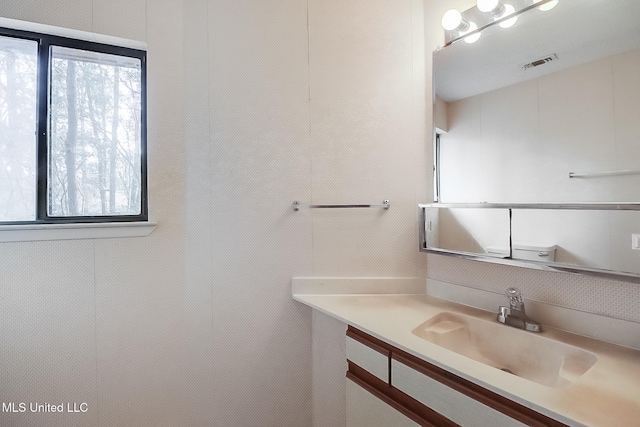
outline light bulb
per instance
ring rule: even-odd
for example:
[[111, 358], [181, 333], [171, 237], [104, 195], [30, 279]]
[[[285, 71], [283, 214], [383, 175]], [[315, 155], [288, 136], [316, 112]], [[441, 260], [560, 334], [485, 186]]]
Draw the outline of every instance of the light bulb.
[[[464, 38], [464, 41], [469, 44], [474, 43], [480, 38], [481, 34], [479, 31], [478, 33], [468, 36]], [[474, 31], [478, 28], [476, 24], [470, 21], [469, 26], [469, 30], [464, 33], [468, 33]]]
[[[517, 22], [518, 18], [517, 16], [510, 19], [504, 21], [499, 24], [501, 28], [508, 28], [512, 26]], [[515, 7], [509, 4], [505, 4], [504, 7], [505, 7], [505, 11], [503, 15], [501, 16], [507, 16], [512, 14], [515, 13]]]
[[460, 29], [459, 27], [465, 23], [462, 18], [461, 14], [458, 10], [454, 9], [450, 9], [443, 15], [442, 20], [442, 25], [445, 30], [450, 31]]
[[477, 8], [482, 12], [492, 12], [500, 8], [500, 0], [477, 0]]
[[[551, 1], [546, 3], [538, 7], [539, 10], [542, 11], [548, 11], [552, 9], [557, 5], [559, 1], [557, 0], [553, 0]], [[537, 0], [536, 3], [540, 2], [542, 0]]]

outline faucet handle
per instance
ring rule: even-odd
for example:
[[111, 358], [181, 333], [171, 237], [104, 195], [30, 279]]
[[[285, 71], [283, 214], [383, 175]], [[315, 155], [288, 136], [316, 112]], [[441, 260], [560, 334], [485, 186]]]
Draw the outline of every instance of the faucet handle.
[[497, 314], [497, 321], [504, 324], [507, 320], [510, 314], [510, 310], [508, 307], [504, 306], [500, 306], [499, 308], [499, 312]]
[[519, 288], [515, 287], [510, 287], [506, 289], [505, 294], [508, 298], [516, 298], [521, 299], [521, 292]]
[[517, 307], [519, 308], [522, 304], [523, 302], [521, 293], [520, 289], [519, 289], [515, 287], [510, 287], [505, 290], [505, 295], [509, 300], [510, 306], [513, 307]]

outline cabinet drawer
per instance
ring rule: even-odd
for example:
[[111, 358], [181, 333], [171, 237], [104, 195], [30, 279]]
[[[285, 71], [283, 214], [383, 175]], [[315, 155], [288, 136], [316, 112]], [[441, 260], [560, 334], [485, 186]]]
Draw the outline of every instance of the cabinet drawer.
[[420, 427], [420, 425], [355, 383], [350, 380], [346, 380], [346, 409], [347, 427]]
[[490, 426], [513, 427], [526, 427], [526, 425], [502, 413], [415, 370], [396, 360], [392, 360], [392, 372], [391, 383], [393, 387], [401, 391], [461, 426]]
[[346, 355], [348, 360], [369, 372], [379, 379], [387, 383], [389, 382], [389, 352], [383, 353], [364, 344], [350, 337], [346, 337]]

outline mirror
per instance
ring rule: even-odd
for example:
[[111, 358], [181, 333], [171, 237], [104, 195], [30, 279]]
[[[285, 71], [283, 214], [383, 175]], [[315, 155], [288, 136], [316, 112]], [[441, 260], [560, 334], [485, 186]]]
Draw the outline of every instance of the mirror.
[[512, 221], [512, 237], [514, 245], [523, 242], [533, 242], [556, 245], [554, 263], [568, 267], [585, 267], [608, 271], [613, 271], [640, 276], [640, 250], [633, 250], [634, 236], [640, 236], [640, 211], [576, 210], [526, 210], [513, 210]]
[[[555, 259], [536, 262], [545, 266], [551, 265], [586, 271], [640, 275], [640, 250], [633, 250], [635, 236], [640, 235], [640, 212], [627, 210], [640, 209], [640, 54], [640, 2], [635, 0], [561, 0], [555, 8], [545, 13], [533, 8], [521, 14], [513, 27], [504, 29], [494, 26], [483, 31], [478, 41], [472, 44], [459, 41], [434, 52], [433, 70], [438, 183], [439, 202], [447, 204], [472, 203], [524, 204], [534, 207], [538, 204], [625, 204], [625, 212], [607, 210], [606, 206], [591, 210], [514, 209], [510, 223], [512, 245], [556, 246]], [[467, 236], [479, 235], [474, 221], [458, 220], [453, 228], [447, 229], [452, 222], [439, 221], [438, 241], [443, 243], [443, 235], [461, 235], [459, 227], [465, 223]], [[487, 245], [482, 245], [472, 252], [488, 255]], [[501, 226], [486, 222], [481, 228]], [[467, 252], [468, 244], [457, 251]]]
[[510, 234], [509, 226], [510, 222], [508, 209], [459, 208], [454, 207], [446, 208], [431, 207], [426, 209], [426, 241], [427, 247], [453, 252], [458, 252], [470, 254], [480, 254], [504, 258], [509, 256]]

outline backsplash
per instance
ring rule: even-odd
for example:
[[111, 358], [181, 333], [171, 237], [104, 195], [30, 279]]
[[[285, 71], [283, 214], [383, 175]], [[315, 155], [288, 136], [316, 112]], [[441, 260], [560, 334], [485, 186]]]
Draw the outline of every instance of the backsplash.
[[640, 285], [631, 283], [609, 280], [596, 277], [566, 273], [550, 272], [481, 262], [440, 255], [428, 254], [428, 277], [439, 281], [457, 284], [482, 290], [501, 293], [508, 287], [515, 286], [522, 290], [524, 298], [544, 303], [640, 323]]

